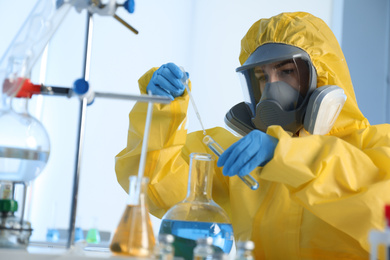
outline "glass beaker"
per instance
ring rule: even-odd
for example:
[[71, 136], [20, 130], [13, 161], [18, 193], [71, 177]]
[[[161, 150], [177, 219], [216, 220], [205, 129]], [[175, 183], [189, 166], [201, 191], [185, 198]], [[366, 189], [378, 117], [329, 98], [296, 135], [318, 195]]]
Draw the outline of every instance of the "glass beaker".
[[6, 108], [0, 112], [0, 180], [4, 180], [16, 182], [28, 182], [34, 180], [42, 171], [48, 161], [50, 150], [50, 143], [48, 135], [42, 124], [28, 113], [28, 100], [24, 98], [9, 98], [6, 103]]
[[[116, 255], [122, 255], [142, 257], [152, 257], [154, 252], [155, 240], [153, 229], [149, 214], [146, 198], [146, 191], [148, 182], [148, 178], [144, 177], [140, 183], [138, 183], [138, 176], [130, 176], [129, 179], [130, 182], [129, 187], [129, 200], [124, 212], [115, 232], [109, 249]], [[140, 189], [136, 186], [140, 184]]]
[[175, 248], [175, 256], [187, 259], [193, 259], [193, 251], [196, 246], [196, 241], [200, 238], [211, 237], [213, 240], [213, 247], [216, 252], [220, 252], [229, 253], [233, 244], [233, 231], [230, 219], [222, 208], [212, 200], [212, 192], [213, 168], [214, 158], [211, 154], [195, 153], [190, 154], [190, 165], [187, 195], [185, 199], [169, 209], [163, 217], [159, 232], [161, 234], [172, 234], [175, 238], [173, 244]]

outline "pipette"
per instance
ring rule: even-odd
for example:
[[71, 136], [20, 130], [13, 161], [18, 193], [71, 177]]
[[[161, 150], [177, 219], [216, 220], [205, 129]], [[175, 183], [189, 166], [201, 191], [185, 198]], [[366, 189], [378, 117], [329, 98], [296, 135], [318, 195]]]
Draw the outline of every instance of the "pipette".
[[[183, 73], [183, 76], [181, 80], [187, 91], [197, 117], [200, 123], [203, 130], [203, 134], [205, 135], [203, 142], [219, 157], [224, 151], [224, 149], [208, 135], [207, 134], [204, 127], [199, 113], [196, 106], [192, 95], [190, 90], [188, 86], [188, 78], [186, 73], [183, 67], [180, 67]], [[254, 190], [258, 189], [259, 185], [259, 184], [250, 174], [243, 176], [239, 176], [242, 181], [249, 187], [253, 190]]]
[[183, 73], [183, 78], [182, 76], [181, 80], [186, 89], [188, 93], [192, 104], [197, 117], [201, 125], [203, 132], [204, 135], [206, 135], [206, 132], [204, 127], [199, 113], [197, 108], [190, 90], [188, 86], [188, 79], [187, 74], [184, 69], [183, 67], [180, 67]]
[[[219, 157], [224, 151], [224, 149], [213, 139], [208, 135], [206, 135], [203, 139], [203, 143], [204, 143]], [[259, 184], [249, 173], [248, 175], [242, 176], [238, 175], [239, 178], [249, 187], [253, 190], [257, 190], [259, 186]]]

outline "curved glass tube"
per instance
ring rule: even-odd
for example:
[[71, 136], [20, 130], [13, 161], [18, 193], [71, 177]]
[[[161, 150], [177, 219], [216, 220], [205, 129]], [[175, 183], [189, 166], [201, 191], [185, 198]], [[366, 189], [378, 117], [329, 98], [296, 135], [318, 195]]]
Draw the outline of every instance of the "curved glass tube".
[[30, 77], [31, 70], [37, 60], [54, 33], [72, 6], [73, 0], [69, 1], [38, 0], [31, 12], [0, 60], [0, 82], [2, 89], [1, 93], [3, 106], [6, 98], [15, 96], [23, 84], [25, 79]]

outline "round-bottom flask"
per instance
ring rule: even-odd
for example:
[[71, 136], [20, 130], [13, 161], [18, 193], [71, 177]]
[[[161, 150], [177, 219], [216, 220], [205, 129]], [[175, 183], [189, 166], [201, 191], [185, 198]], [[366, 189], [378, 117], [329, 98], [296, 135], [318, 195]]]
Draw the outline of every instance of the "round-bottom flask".
[[159, 232], [161, 234], [172, 234], [175, 238], [173, 243], [175, 250], [175, 256], [187, 259], [193, 259], [193, 251], [196, 246], [196, 241], [200, 238], [212, 237], [213, 241], [213, 247], [215, 252], [219, 252], [230, 253], [233, 243], [233, 231], [230, 219], [222, 208], [212, 200], [212, 187], [213, 173], [212, 168], [214, 157], [208, 154], [196, 153], [190, 154], [190, 162], [189, 177], [187, 195], [185, 199], [172, 207], [163, 217]]
[[50, 150], [50, 143], [48, 135], [43, 125], [36, 119], [29, 114], [27, 107], [28, 103], [27, 99], [22, 98], [8, 99], [8, 107], [0, 112], [0, 180], [17, 181], [29, 182], [35, 179], [42, 171], [48, 161]]

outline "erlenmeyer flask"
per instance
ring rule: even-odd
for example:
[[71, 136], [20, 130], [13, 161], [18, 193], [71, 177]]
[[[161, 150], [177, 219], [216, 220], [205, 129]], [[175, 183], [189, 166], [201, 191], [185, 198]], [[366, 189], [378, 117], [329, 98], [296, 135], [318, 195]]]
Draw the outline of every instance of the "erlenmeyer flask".
[[0, 180], [14, 181], [21, 181], [26, 182], [34, 180], [42, 171], [48, 161], [50, 150], [50, 143], [48, 135], [42, 124], [28, 113], [28, 107], [27, 109], [28, 100], [24, 98], [8, 98], [4, 104], [3, 108], [0, 112]]
[[129, 199], [128, 204], [117, 227], [110, 246], [110, 250], [117, 255], [127, 255], [141, 257], [151, 257], [154, 251], [155, 241], [152, 224], [150, 218], [146, 198], [146, 190], [148, 182], [148, 178], [144, 177], [141, 182], [141, 187], [137, 190], [138, 181], [138, 177], [134, 176], [130, 176], [129, 179], [130, 183], [129, 188]]
[[172, 234], [174, 237], [175, 256], [187, 259], [193, 259], [193, 251], [196, 246], [196, 242], [198, 238], [202, 238], [209, 237], [213, 238], [213, 247], [216, 252], [220, 252], [229, 253], [233, 244], [233, 231], [230, 219], [222, 208], [212, 200], [212, 185], [213, 175], [212, 166], [215, 158], [209, 154], [195, 153], [190, 154], [190, 163], [188, 187], [187, 195], [185, 199], [172, 207], [163, 217], [159, 232], [161, 234]]

